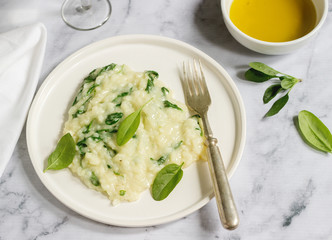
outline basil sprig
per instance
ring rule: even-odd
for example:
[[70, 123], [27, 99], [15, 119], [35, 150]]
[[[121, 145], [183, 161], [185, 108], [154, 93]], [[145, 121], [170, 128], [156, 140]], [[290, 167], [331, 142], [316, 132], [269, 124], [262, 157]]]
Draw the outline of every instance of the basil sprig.
[[275, 97], [276, 97], [278, 93], [286, 92], [287, 93], [276, 101], [265, 115], [265, 117], [269, 117], [275, 115], [285, 106], [289, 99], [289, 94], [291, 90], [297, 83], [301, 81], [300, 79], [294, 77], [280, 72], [262, 63], [258, 62], [252, 62], [248, 64], [251, 68], [245, 73], [245, 77], [247, 80], [259, 83], [267, 81], [271, 79], [274, 79], [281, 82], [277, 84], [272, 85], [266, 89], [263, 96], [263, 100], [264, 104], [266, 104], [271, 101]]
[[56, 147], [56, 148], [51, 154], [48, 159], [48, 165], [46, 169], [43, 171], [45, 172], [48, 170], [59, 170], [67, 167], [71, 164], [76, 153], [75, 144], [75, 142], [72, 137], [70, 133], [68, 133], [62, 137], [59, 141]]
[[117, 143], [120, 147], [121, 146], [128, 142], [134, 135], [140, 123], [140, 120], [141, 112], [144, 106], [152, 100], [151, 98], [148, 102], [147, 102], [136, 111], [132, 113], [123, 120], [120, 125], [117, 134]]
[[180, 164], [182, 165], [172, 164], [167, 165], [159, 171], [155, 179], [154, 180], [152, 187], [152, 196], [154, 200], [159, 201], [164, 200], [173, 190], [180, 181], [182, 178], [183, 174], [183, 170], [181, 169], [184, 163]]
[[300, 132], [307, 143], [312, 147], [321, 151], [325, 152], [332, 153], [332, 137], [331, 133], [321, 120], [312, 113], [308, 111], [304, 110], [298, 114], [298, 121]]

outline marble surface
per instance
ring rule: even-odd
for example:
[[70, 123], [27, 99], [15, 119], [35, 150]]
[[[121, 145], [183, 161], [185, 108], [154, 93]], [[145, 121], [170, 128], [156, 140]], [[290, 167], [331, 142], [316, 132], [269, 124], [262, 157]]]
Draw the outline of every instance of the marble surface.
[[[239, 211], [241, 223], [237, 230], [231, 231], [224, 230], [220, 225], [214, 200], [199, 210], [186, 217], [174, 222], [153, 227], [139, 228], [124, 228], [104, 225], [85, 218], [70, 210], [57, 200], [53, 196], [43, 185], [34, 171], [27, 150], [25, 128], [23, 130], [10, 162], [0, 180], [0, 239], [127, 239], [230, 239], [234, 240], [305, 239], [332, 239], [332, 156], [315, 151], [304, 144], [296, 129], [293, 120], [300, 110], [306, 109], [316, 114], [332, 130], [331, 78], [332, 46], [332, 1], [329, 0], [330, 7], [327, 20], [318, 35], [305, 47], [293, 54], [282, 56], [265, 56], [248, 50], [237, 43], [229, 34], [223, 22], [217, 0], [158, 0], [150, 1], [112, 0], [113, 12], [109, 21], [102, 27], [93, 31], [83, 32], [74, 30], [65, 25], [60, 16], [61, 0], [28, 0], [24, 1], [12, 0], [2, 0], [0, 11], [0, 33], [38, 20], [46, 25], [48, 32], [48, 39], [43, 71], [40, 80], [40, 84], [56, 65], [72, 53], [90, 43], [112, 36], [127, 34], [150, 34], [166, 36], [186, 42], [202, 50], [221, 64], [230, 74], [241, 93], [246, 108], [247, 120], [247, 141], [242, 160], [237, 170], [230, 181]], [[243, 73], [250, 61], [262, 61], [282, 71], [304, 79], [291, 91], [289, 104], [276, 116], [268, 119], [261, 118], [270, 107], [263, 105], [261, 98], [268, 84], [254, 84], [243, 80]]]

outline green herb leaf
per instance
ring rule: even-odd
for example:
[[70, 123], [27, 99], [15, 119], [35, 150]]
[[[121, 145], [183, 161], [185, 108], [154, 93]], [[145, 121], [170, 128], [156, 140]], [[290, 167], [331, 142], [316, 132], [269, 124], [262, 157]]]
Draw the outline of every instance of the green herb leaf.
[[183, 165], [183, 162], [181, 165], [173, 164], [166, 165], [164, 168], [159, 171], [155, 179], [154, 180], [152, 187], [152, 196], [154, 200], [159, 201], [160, 201], [166, 198], [173, 190], [182, 178], [183, 174], [183, 170], [181, 169]]
[[173, 108], [178, 110], [183, 111], [182, 109], [175, 104], [172, 103], [167, 100], [165, 100], [164, 102], [163, 100], [164, 107], [167, 108]]
[[272, 78], [274, 78], [274, 76], [270, 76], [256, 70], [252, 68], [251, 68], [245, 72], [245, 77], [247, 80], [260, 83], [260, 82], [264, 82]]
[[128, 142], [132, 137], [135, 133], [140, 123], [140, 119], [141, 111], [146, 104], [152, 100], [151, 98], [148, 102], [147, 102], [141, 107], [139, 109], [128, 116], [122, 121], [119, 127], [117, 134], [117, 143], [120, 147], [121, 146]]
[[145, 91], [147, 91], [149, 94], [150, 92], [154, 86], [154, 80], [159, 77], [159, 74], [157, 72], [153, 71], [146, 71], [145, 73], [148, 77], [147, 85]]
[[249, 66], [255, 70], [270, 76], [273, 77], [274, 77], [278, 74], [280, 73], [280, 72], [270, 67], [263, 63], [259, 62], [252, 62], [248, 64], [250, 65]]
[[285, 105], [288, 102], [289, 98], [288, 93], [282, 97], [275, 102], [270, 109], [265, 115], [265, 117], [269, 117], [274, 115], [278, 113]]
[[152, 158], [150, 158], [151, 161], [155, 161], [158, 165], [164, 164], [168, 158], [169, 156], [169, 154], [166, 154], [160, 157], [160, 158], [156, 160]]
[[167, 93], [169, 93], [169, 91], [166, 87], [162, 87], [161, 90], [164, 97], [166, 97]]
[[99, 84], [94, 84], [88, 89], [87, 94], [88, 95], [90, 95], [92, 92], [92, 90], [93, 92], [95, 88], [99, 86]]
[[200, 136], [203, 136], [203, 132], [200, 122], [200, 117], [201, 119], [200, 115], [196, 114], [196, 115], [191, 116], [191, 118], [196, 118], [197, 124], [198, 124], [198, 128], [196, 128], [194, 129], [200, 131]]
[[332, 137], [331, 133], [321, 120], [312, 113], [308, 111], [304, 110], [298, 114], [299, 127], [304, 137], [307, 141], [309, 145], [315, 148], [324, 152], [332, 152]]
[[130, 91], [124, 92], [120, 94], [115, 98], [111, 101], [114, 103], [118, 103], [116, 104], [117, 108], [119, 106], [121, 106], [122, 100], [122, 98], [131, 94], [132, 92], [132, 88], [133, 90], [132, 86], [129, 90]]
[[110, 125], [112, 125], [116, 123], [123, 117], [123, 113], [119, 112], [117, 112], [115, 113], [109, 114], [106, 119], [105, 122], [105, 124]]
[[91, 171], [90, 182], [95, 186], [100, 186], [100, 182], [98, 178], [93, 171], [92, 173]]
[[182, 140], [180, 141], [176, 144], [174, 144], [176, 145], [172, 148], [177, 149], [182, 145], [183, 141]]
[[86, 134], [90, 132], [90, 129], [93, 123], [94, 119], [89, 123], [90, 124], [86, 126], [84, 131], [81, 132], [84, 134]]
[[120, 190], [119, 193], [120, 196], [124, 196], [126, 192], [125, 190]]
[[296, 78], [289, 76], [284, 76], [280, 78], [281, 80], [281, 87], [284, 89], [288, 89], [292, 88], [295, 84], [299, 82], [300, 81]]
[[263, 97], [263, 102], [266, 104], [267, 103], [275, 97], [282, 89], [281, 84], [276, 84], [274, 85], [273, 85], [266, 89], [266, 90]]
[[67, 167], [71, 164], [76, 153], [75, 144], [75, 143], [70, 133], [68, 133], [62, 137], [58, 143], [56, 148], [51, 154], [48, 159], [48, 165], [46, 169], [43, 171], [45, 172], [48, 170], [59, 170]]

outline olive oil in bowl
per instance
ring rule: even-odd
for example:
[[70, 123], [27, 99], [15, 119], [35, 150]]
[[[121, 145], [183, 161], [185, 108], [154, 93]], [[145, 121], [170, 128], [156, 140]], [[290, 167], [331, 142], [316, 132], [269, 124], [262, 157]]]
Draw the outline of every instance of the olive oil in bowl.
[[269, 42], [285, 42], [294, 40], [302, 37], [315, 28], [317, 19], [315, 6], [311, 0], [234, 0], [230, 9], [230, 18], [231, 20], [237, 28], [247, 35], [256, 39]]

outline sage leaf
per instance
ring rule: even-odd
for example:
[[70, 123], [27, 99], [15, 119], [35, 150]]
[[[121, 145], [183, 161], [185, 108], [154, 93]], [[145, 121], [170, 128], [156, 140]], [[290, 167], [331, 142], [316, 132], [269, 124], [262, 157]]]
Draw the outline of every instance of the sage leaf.
[[324, 152], [328, 152], [331, 153], [332, 151], [332, 137], [331, 133], [321, 120], [312, 113], [308, 111], [304, 110], [298, 114], [299, 127], [305, 139], [309, 144], [310, 145], [315, 148]]
[[270, 67], [263, 63], [259, 62], [252, 62], [248, 64], [250, 65], [249, 66], [255, 70], [256, 70], [267, 75], [274, 77], [278, 74], [280, 73], [280, 72]]
[[288, 93], [282, 97], [275, 102], [270, 109], [265, 115], [265, 117], [269, 117], [277, 114], [285, 105], [288, 102], [289, 98], [289, 97]]
[[287, 90], [288, 89], [292, 88], [296, 83], [298, 83], [299, 80], [293, 77], [288, 76], [285, 76], [281, 77], [281, 86], [282, 88]]
[[264, 104], [268, 103], [271, 100], [282, 90], [281, 84], [274, 84], [276, 85], [271, 85], [271, 86], [267, 88], [264, 94], [263, 99]]
[[117, 134], [117, 143], [120, 147], [121, 146], [128, 142], [133, 136], [138, 128], [140, 121], [141, 111], [146, 104], [152, 100], [151, 98], [148, 102], [147, 102], [136, 111], [132, 113], [123, 120], [120, 125]]
[[76, 153], [75, 144], [75, 142], [72, 137], [70, 133], [67, 133], [60, 139], [57, 145], [55, 150], [51, 153], [48, 159], [48, 165], [46, 169], [43, 171], [45, 172], [48, 170], [59, 170], [67, 167], [71, 164]]
[[154, 200], [159, 201], [164, 200], [173, 190], [182, 178], [183, 174], [183, 170], [181, 169], [183, 165], [183, 162], [181, 165], [173, 164], [171, 164], [167, 165], [159, 171], [155, 179], [154, 180], [152, 187], [152, 196]]
[[260, 82], [264, 82], [270, 79], [275, 77], [276, 76], [271, 76], [263, 73], [252, 68], [251, 68], [245, 72], [245, 77], [247, 80], [260, 83]]

